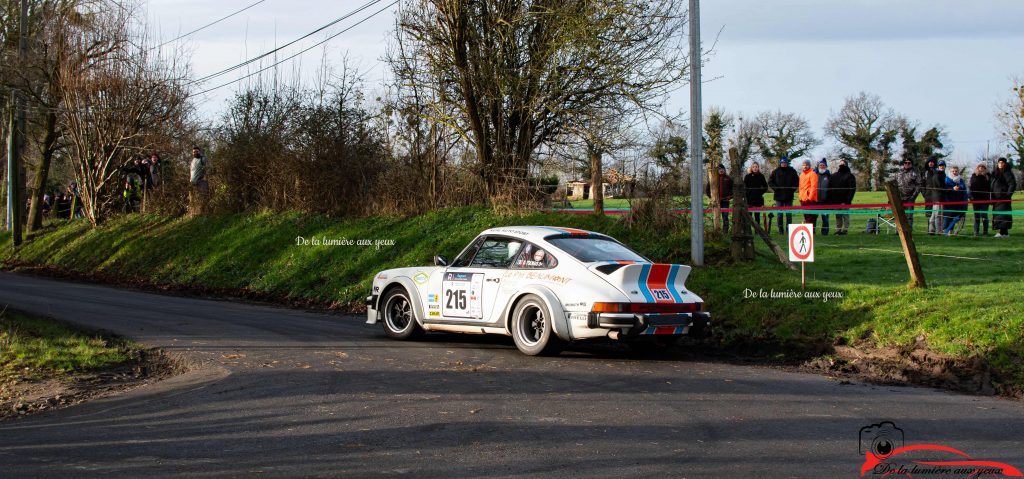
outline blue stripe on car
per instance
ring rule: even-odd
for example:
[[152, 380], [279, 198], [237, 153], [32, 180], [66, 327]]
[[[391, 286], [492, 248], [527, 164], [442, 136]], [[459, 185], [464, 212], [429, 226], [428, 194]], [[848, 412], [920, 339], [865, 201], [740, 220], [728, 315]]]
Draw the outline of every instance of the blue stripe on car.
[[639, 289], [643, 294], [647, 302], [655, 302], [655, 300], [647, 285], [649, 275], [651, 268], [651, 264], [643, 264], [638, 283]]
[[668, 277], [666, 286], [673, 298], [676, 303], [683, 303], [682, 299], [678, 292], [675, 289], [674, 282], [680, 267], [679, 265], [673, 265], [671, 269], [670, 273]]

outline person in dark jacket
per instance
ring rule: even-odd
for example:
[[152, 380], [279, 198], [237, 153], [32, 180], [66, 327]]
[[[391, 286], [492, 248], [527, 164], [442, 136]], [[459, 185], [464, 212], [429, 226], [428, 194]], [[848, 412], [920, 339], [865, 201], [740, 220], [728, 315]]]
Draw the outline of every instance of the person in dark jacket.
[[943, 229], [943, 233], [948, 236], [952, 235], [952, 232], [958, 222], [965, 218], [966, 214], [968, 196], [966, 183], [960, 176], [958, 167], [954, 166], [950, 168], [950, 173], [947, 177], [943, 200], [944, 202], [949, 204], [943, 206], [944, 222]]
[[932, 169], [926, 170], [925, 175], [925, 201], [931, 205], [926, 206], [926, 217], [928, 217], [928, 234], [931, 235], [942, 232], [943, 219], [941, 212], [941, 206], [936, 203], [941, 203], [946, 186], [945, 161], [939, 160], [936, 164], [933, 160], [929, 160], [929, 164], [933, 164], [937, 165]]
[[[815, 171], [818, 176], [818, 192], [819, 204], [830, 204], [829, 197], [829, 191], [831, 187], [830, 181], [831, 173], [828, 169], [826, 158], [822, 158], [819, 162]], [[821, 216], [822, 221], [821, 234], [826, 237], [829, 232], [829, 215], [826, 210]]]
[[[980, 163], [976, 167], [975, 171], [972, 175], [969, 182], [969, 197], [971, 201], [974, 212], [974, 236], [978, 236], [982, 234], [986, 236], [989, 234], [989, 220], [988, 211], [992, 197], [991, 192], [991, 178], [984, 163]], [[980, 228], [983, 224], [983, 234]]]
[[[796, 170], [789, 165], [788, 157], [782, 156], [779, 161], [779, 167], [772, 171], [768, 181], [769, 186], [773, 191], [774, 207], [792, 207], [794, 202], [794, 197], [800, 182], [799, 175]], [[792, 222], [792, 213], [780, 211], [778, 214], [778, 230], [780, 234], [786, 233], [786, 229]], [[768, 229], [771, 229], [772, 216], [770, 213]]]
[[[733, 197], [734, 187], [732, 179], [728, 174], [723, 164], [718, 164], [719, 182], [720, 208], [722, 209], [721, 216], [723, 225], [723, 229], [727, 234], [729, 230], [729, 214], [726, 210], [730, 209], [730, 202]], [[710, 199], [711, 195], [710, 188], [710, 183], [706, 183], [706, 194]]]
[[[759, 164], [755, 161], [750, 166], [748, 172], [744, 177], [744, 183], [748, 207], [764, 207], [764, 195], [768, 190], [768, 184], [763, 174], [761, 173]], [[753, 215], [755, 223], [760, 223], [761, 219], [761, 212], [754, 212]]]
[[999, 158], [996, 170], [993, 172], [991, 186], [992, 201], [999, 201], [993, 204], [992, 210], [993, 212], [992, 224], [997, 233], [994, 237], [1006, 237], [1012, 226], [1012, 216], [1009, 214], [1012, 210], [1011, 200], [1016, 188], [1016, 179], [1010, 168], [1006, 158]]
[[[856, 191], [856, 179], [848, 165], [845, 159], [840, 159], [839, 164], [838, 171], [829, 178], [828, 200], [829, 204], [844, 206], [851, 205]], [[850, 223], [850, 215], [847, 213], [836, 213], [836, 235], [844, 235], [848, 234]]]
[[[900, 192], [902, 205], [915, 203], [924, 185], [924, 179], [914, 167], [911, 159], [904, 159], [901, 170], [897, 172], [896, 179], [898, 187]], [[907, 215], [909, 226], [913, 229], [914, 209], [912, 205], [910, 208], [904, 207]]]

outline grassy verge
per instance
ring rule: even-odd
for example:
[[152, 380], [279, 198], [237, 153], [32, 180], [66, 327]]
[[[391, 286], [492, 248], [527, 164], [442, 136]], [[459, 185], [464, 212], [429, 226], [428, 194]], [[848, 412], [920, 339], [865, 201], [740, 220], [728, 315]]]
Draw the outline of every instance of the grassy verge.
[[[720, 238], [708, 242], [712, 267], [695, 270], [687, 284], [706, 299], [717, 320], [716, 346], [750, 355], [764, 354], [790, 361], [835, 354], [836, 345], [855, 345], [860, 348], [913, 347], [944, 356], [957, 363], [978, 362], [991, 368], [995, 390], [1010, 396], [1024, 391], [1024, 319], [1015, 292], [1024, 290], [1024, 241], [1020, 235], [1003, 238], [925, 236], [923, 218], [918, 215], [916, 240], [930, 288], [908, 291], [906, 267], [897, 234], [864, 235], [855, 220], [850, 236], [822, 236], [817, 239], [816, 262], [807, 266], [808, 291], [842, 297], [812, 298], [771, 297], [773, 292], [787, 294], [800, 290], [800, 274], [785, 269], [758, 243], [759, 258], [752, 264], [732, 265], [722, 260], [727, 244]], [[684, 225], [661, 228], [631, 228], [618, 218], [540, 213], [514, 217], [500, 216], [481, 208], [460, 208], [429, 213], [415, 218], [377, 218], [346, 220], [299, 214], [261, 214], [195, 218], [121, 217], [96, 230], [82, 222], [58, 224], [11, 255], [9, 237], [0, 236], [0, 257], [12, 262], [51, 266], [85, 274], [99, 273], [156, 284], [261, 294], [288, 301], [330, 304], [343, 309], [358, 308], [375, 272], [392, 267], [430, 264], [434, 254], [452, 257], [480, 231], [489, 227], [517, 224], [549, 224], [595, 230], [615, 236], [658, 262], [689, 262], [689, 239]], [[297, 237], [353, 241], [351, 246], [297, 246]], [[860, 200], [872, 203], [879, 200], [866, 193]]]
[[0, 381], [15, 379], [37, 379], [77, 373], [88, 373], [112, 368], [128, 362], [137, 355], [140, 347], [125, 341], [108, 339], [84, 333], [63, 323], [16, 313], [7, 312], [0, 316]]

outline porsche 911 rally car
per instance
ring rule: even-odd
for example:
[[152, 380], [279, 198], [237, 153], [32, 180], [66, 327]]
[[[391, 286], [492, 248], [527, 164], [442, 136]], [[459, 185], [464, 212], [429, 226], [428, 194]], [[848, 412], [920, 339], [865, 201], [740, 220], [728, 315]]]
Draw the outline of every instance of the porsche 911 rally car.
[[567, 342], [604, 338], [641, 345], [654, 343], [667, 344], [686, 334], [697, 335], [710, 324], [710, 314], [704, 311], [703, 300], [684, 286], [691, 267], [674, 264], [655, 264], [618, 241], [604, 234], [568, 228], [528, 226], [494, 228], [484, 231], [451, 262], [441, 256], [435, 257], [435, 266], [391, 269], [376, 274], [368, 301], [368, 324], [383, 323], [386, 334], [394, 339], [410, 339], [428, 331], [511, 335], [519, 350], [528, 355], [557, 354]]

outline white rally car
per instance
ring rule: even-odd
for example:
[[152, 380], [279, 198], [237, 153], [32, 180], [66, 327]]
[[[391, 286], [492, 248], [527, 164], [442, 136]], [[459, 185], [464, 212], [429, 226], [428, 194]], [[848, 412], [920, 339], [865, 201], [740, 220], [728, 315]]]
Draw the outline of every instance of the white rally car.
[[382, 321], [388, 337], [407, 340], [428, 331], [511, 335], [518, 349], [527, 355], [556, 354], [566, 342], [604, 338], [640, 345], [653, 343], [667, 344], [684, 335], [702, 333], [710, 323], [710, 315], [704, 311], [703, 300], [684, 286], [691, 267], [673, 264], [655, 264], [616, 240], [603, 234], [569, 228], [521, 226], [495, 228], [484, 231], [450, 263], [442, 256], [435, 257], [435, 266], [391, 269], [378, 273], [372, 284], [372, 294], [367, 299], [369, 325]]

